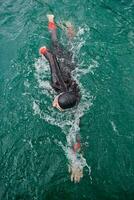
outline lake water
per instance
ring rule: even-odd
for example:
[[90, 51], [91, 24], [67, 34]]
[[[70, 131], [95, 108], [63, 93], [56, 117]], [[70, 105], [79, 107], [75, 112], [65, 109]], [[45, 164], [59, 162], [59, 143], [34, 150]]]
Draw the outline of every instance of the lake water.
[[[93, 200], [134, 200], [134, 65], [134, 0], [63, 0], [59, 1], [53, 0], [1, 0], [0, 3], [0, 200]], [[50, 79], [50, 72], [48, 63], [39, 56], [38, 51], [41, 46], [50, 46], [50, 37], [47, 26], [47, 19], [46, 14], [54, 13], [57, 26], [61, 22], [70, 21], [74, 26], [76, 31], [76, 35], [69, 45], [77, 61], [78, 68], [76, 68], [73, 75], [79, 84], [82, 96], [81, 101], [78, 107], [62, 113], [52, 108], [52, 101], [54, 96], [54, 92], [51, 88], [49, 83]], [[76, 184], [71, 182], [68, 167], [68, 162], [74, 162], [83, 168], [84, 176], [80, 182]], [[82, 153], [80, 158], [76, 161], [69, 149], [70, 142], [75, 138], [77, 133], [80, 134], [82, 143]], [[68, 47], [68, 40], [64, 31], [59, 26], [58, 31], [58, 37], [62, 44]]]

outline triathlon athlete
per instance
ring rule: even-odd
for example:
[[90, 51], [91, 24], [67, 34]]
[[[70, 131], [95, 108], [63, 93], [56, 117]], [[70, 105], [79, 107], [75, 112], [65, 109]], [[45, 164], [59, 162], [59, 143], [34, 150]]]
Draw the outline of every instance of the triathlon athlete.
[[[40, 48], [39, 53], [47, 59], [49, 63], [51, 72], [51, 84], [53, 88], [57, 93], [58, 94], [55, 98], [53, 102], [53, 107], [55, 107], [61, 111], [63, 111], [66, 109], [71, 108], [78, 104], [80, 100], [80, 91], [78, 85], [74, 79], [72, 78], [71, 73], [75, 68], [76, 66], [74, 62], [73, 64], [72, 57], [73, 56], [71, 52], [64, 49], [60, 43], [58, 42], [56, 30], [56, 25], [54, 21], [54, 15], [47, 15], [48, 19], [48, 28], [51, 34], [52, 46], [50, 49], [43, 47]], [[71, 174], [71, 180], [77, 182], [79, 182], [83, 175], [83, 171], [81, 169], [77, 168], [74, 166], [69, 166], [69, 171]], [[80, 151], [81, 146], [79, 137], [76, 137], [76, 143], [72, 145], [72, 149], [74, 153], [76, 153]], [[70, 23], [68, 23], [67, 32], [68, 35], [71, 39], [74, 35], [74, 33], [73, 28]]]

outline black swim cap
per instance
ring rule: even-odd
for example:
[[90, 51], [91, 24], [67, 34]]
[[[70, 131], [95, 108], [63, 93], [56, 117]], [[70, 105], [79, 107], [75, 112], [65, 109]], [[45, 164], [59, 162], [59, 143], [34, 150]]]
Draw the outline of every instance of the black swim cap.
[[64, 92], [66, 93], [61, 94], [58, 99], [59, 106], [63, 109], [71, 108], [75, 106], [77, 102], [77, 98], [75, 94], [72, 92]]

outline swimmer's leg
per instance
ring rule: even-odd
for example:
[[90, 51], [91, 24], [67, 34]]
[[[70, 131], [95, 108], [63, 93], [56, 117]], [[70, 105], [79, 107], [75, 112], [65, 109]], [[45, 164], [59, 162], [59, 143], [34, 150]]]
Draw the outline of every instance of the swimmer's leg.
[[57, 42], [57, 35], [56, 28], [57, 28], [55, 23], [54, 20], [54, 15], [47, 15], [48, 21], [48, 28], [51, 34], [52, 43], [53, 42]]
[[[54, 19], [54, 15], [47, 15], [48, 21], [48, 28], [50, 32], [51, 36], [52, 43], [52, 47], [51, 49], [53, 53], [54, 54], [55, 54], [57, 58], [61, 58], [64, 59], [62, 66], [66, 66], [66, 69], [67, 67], [70, 73], [70, 70], [74, 70], [75, 66], [75, 65], [72, 61], [73, 54], [71, 53], [73, 52], [66, 50], [68, 49], [63, 48], [63, 46], [58, 42], [57, 33], [56, 29], [57, 29]], [[68, 21], [68, 27], [72, 26], [70, 25]]]
[[55, 90], [60, 90], [62, 92], [67, 90], [66, 85], [64, 82], [62, 73], [60, 69], [59, 64], [56, 57], [50, 50], [45, 47], [41, 47], [39, 51], [40, 55], [44, 56], [47, 60], [48, 60], [51, 72], [51, 79], [52, 85]]
[[48, 28], [50, 32], [51, 35], [52, 47], [51, 49], [52, 51], [57, 57], [62, 58], [63, 58], [63, 53], [64, 49], [60, 43], [58, 42], [57, 33], [57, 29], [56, 24], [54, 20], [54, 15], [47, 15], [48, 21]]

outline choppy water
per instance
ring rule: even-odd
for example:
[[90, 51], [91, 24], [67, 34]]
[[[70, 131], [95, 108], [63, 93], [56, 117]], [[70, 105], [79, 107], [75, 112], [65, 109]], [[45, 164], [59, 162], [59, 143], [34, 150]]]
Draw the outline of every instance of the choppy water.
[[[20, 0], [16, 1], [10, 0], [4, 1], [1, 0], [0, 5], [0, 118], [0, 200], [21, 200], [31, 200], [35, 199], [48, 200], [64, 199], [71, 200], [125, 200], [134, 199], [134, 85], [134, 0], [95, 0], [73, 1], [65, 0], [61, 1], [49, 0]], [[51, 106], [54, 93], [49, 84], [50, 74], [48, 63], [39, 57], [38, 52], [39, 47], [43, 45], [49, 46], [50, 42], [49, 34], [47, 28], [46, 13], [53, 13], [56, 17], [56, 22], [65, 21], [71, 21], [75, 26], [77, 35], [71, 44], [74, 55], [77, 58], [79, 67], [74, 71], [74, 76], [79, 83], [81, 90], [82, 98], [78, 108], [62, 113], [55, 110]], [[84, 168], [84, 176], [79, 184], [71, 183], [68, 171], [68, 162], [74, 162]], [[81, 136], [83, 146], [83, 153], [78, 161], [70, 150], [70, 143], [78, 132]], [[67, 46], [67, 41], [64, 31], [59, 28], [59, 37], [61, 42]]]

